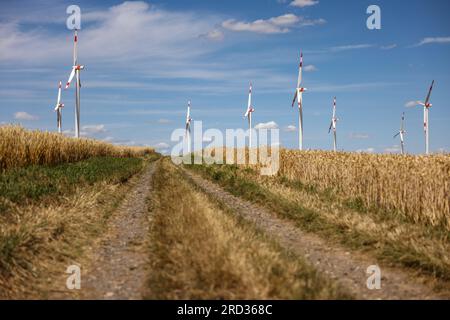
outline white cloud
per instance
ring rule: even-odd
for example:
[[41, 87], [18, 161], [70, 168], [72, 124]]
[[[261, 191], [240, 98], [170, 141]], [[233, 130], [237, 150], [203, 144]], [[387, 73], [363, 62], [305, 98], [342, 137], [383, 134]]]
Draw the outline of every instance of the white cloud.
[[[96, 62], [106, 63], [128, 61], [152, 61], [157, 65], [162, 61], [171, 61], [173, 57], [179, 62], [202, 54], [211, 50], [208, 46], [200, 45], [199, 35], [214, 28], [219, 22], [219, 18], [211, 15], [207, 16], [187, 11], [179, 12], [168, 11], [152, 7], [148, 3], [141, 1], [127, 1], [104, 10], [90, 11], [83, 11], [83, 21], [87, 19], [95, 23], [87, 24], [79, 33], [79, 42], [80, 62], [88, 61], [92, 64]], [[72, 43], [70, 33], [56, 34], [44, 29], [32, 28], [23, 29], [19, 21], [0, 22], [0, 62], [11, 61], [18, 61], [32, 64], [41, 63], [55, 63], [55, 59], [70, 59]]]
[[113, 142], [114, 141], [114, 137], [110, 136], [108, 136], [100, 140], [107, 142]]
[[368, 139], [369, 137], [369, 135], [365, 133], [350, 133], [349, 138], [352, 139], [359, 140]]
[[20, 111], [21, 112], [17, 112], [14, 114], [14, 118], [18, 120], [30, 121], [34, 121], [39, 119], [39, 117], [34, 115], [32, 115], [26, 112]]
[[[111, 136], [108, 136], [100, 140], [102, 141], [111, 143], [117, 145], [137, 146], [151, 147], [151, 146], [147, 144], [137, 143], [133, 140], [123, 139], [117, 139]], [[67, 133], [65, 132], [64, 132], [65, 134]]]
[[384, 50], [389, 50], [393, 49], [397, 47], [397, 44], [390, 44], [392, 45], [381, 46], [381, 49]]
[[224, 38], [224, 34], [221, 30], [215, 29], [203, 34], [200, 35], [201, 38], [205, 38], [209, 40], [216, 41], [222, 41]]
[[336, 52], [341, 51], [353, 50], [370, 48], [374, 46], [370, 44], [356, 44], [354, 45], [345, 45], [332, 47], [331, 50]]
[[405, 103], [405, 107], [408, 107], [409, 108], [417, 106], [417, 101], [409, 101]]
[[450, 37], [427, 37], [425, 38], [417, 44], [414, 46], [420, 46], [428, 44], [445, 44], [450, 43]]
[[[85, 137], [94, 138], [98, 138], [98, 135], [102, 135], [102, 134], [107, 132], [107, 131], [104, 124], [97, 124], [93, 125], [89, 125], [81, 126], [80, 131], [80, 136]], [[112, 143], [117, 144], [122, 144], [117, 141], [117, 140], [110, 136], [100, 139], [103, 141]], [[67, 136], [74, 136], [74, 130], [72, 129], [68, 129], [63, 131], [63, 134]]]
[[300, 7], [300, 8], [317, 5], [320, 2], [316, 0], [295, 0], [290, 3], [290, 6]]
[[386, 148], [384, 150], [385, 153], [399, 153], [401, 150], [399, 146], [398, 145], [394, 145], [394, 146]]
[[272, 121], [265, 123], [261, 123], [257, 124], [254, 128], [257, 130], [266, 129], [277, 129], [278, 127], [277, 123], [273, 121]]
[[106, 132], [105, 125], [103, 124], [98, 124], [96, 125], [86, 125], [81, 127], [81, 132], [79, 133], [83, 132], [87, 135], [93, 135]]
[[292, 125], [289, 125], [283, 129], [285, 130], [283, 131], [288, 132], [293, 132], [297, 130], [296, 126]]
[[304, 67], [304, 71], [307, 72], [313, 72], [319, 70], [315, 67], [317, 66], [311, 65], [307, 65]]
[[361, 153], [373, 153], [375, 152], [375, 148], [371, 147], [364, 149], [360, 149], [356, 150], [356, 152]]
[[164, 149], [168, 149], [170, 146], [170, 145], [164, 142], [159, 142], [161, 143], [158, 143], [153, 147], [158, 150]]
[[227, 20], [222, 23], [222, 27], [229, 30], [239, 32], [243, 31], [259, 33], [266, 34], [272, 34], [285, 33], [290, 32], [292, 27], [310, 26], [322, 24], [327, 22], [323, 19], [310, 20], [303, 17], [292, 14], [286, 14], [277, 17], [273, 17], [266, 20], [260, 19], [250, 22], [236, 21], [235, 19], [231, 19]]

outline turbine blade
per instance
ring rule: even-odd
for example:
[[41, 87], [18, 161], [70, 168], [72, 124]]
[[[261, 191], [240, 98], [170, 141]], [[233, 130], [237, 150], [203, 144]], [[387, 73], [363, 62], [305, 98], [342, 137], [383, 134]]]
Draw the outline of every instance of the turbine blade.
[[61, 81], [59, 81], [58, 90], [57, 105], [59, 105], [61, 100], [61, 89], [62, 85]]
[[68, 80], [66, 85], [65, 89], [69, 88], [70, 85], [74, 77], [75, 73], [75, 68], [73, 67]]
[[77, 31], [75, 28], [74, 35], [74, 44], [73, 59], [74, 59], [73, 62], [74, 65], [77, 65], [77, 46], [78, 38]]
[[302, 82], [302, 75], [303, 59], [303, 54], [301, 51], [300, 57], [299, 72], [298, 79], [297, 88], [300, 88], [300, 86]]
[[251, 107], [252, 97], [252, 84], [250, 83], [249, 91], [248, 104], [248, 109], [252, 108]]
[[297, 95], [298, 93], [296, 89], [292, 104], [292, 107], [294, 107], [294, 105], [297, 99]]
[[425, 105], [427, 105], [429, 102], [431, 95], [432, 90], [434, 85], [434, 81], [433, 79], [431, 86], [430, 86], [428, 94], [425, 101]]

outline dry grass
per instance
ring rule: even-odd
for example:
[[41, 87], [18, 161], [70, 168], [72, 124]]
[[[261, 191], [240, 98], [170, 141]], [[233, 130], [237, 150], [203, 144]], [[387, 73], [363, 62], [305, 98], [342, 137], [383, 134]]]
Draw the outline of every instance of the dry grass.
[[127, 157], [142, 156], [153, 153], [153, 150], [149, 148], [125, 147], [116, 146], [107, 143], [89, 139], [76, 139], [67, 137], [56, 133], [26, 130], [18, 126], [0, 126], [0, 171], [18, 167], [22, 167], [32, 165], [53, 165], [63, 163], [80, 161], [92, 157], [112, 156], [113, 157]]
[[62, 204], [48, 205], [33, 205], [16, 209], [16, 215], [9, 215], [7, 219], [1, 219], [0, 234], [0, 248], [2, 252], [2, 260], [0, 276], [0, 298], [19, 298], [23, 299], [44, 298], [49, 293], [47, 287], [55, 286], [64, 287], [64, 282], [59, 283], [59, 286], [52, 281], [57, 275], [64, 274], [66, 267], [74, 263], [85, 245], [89, 244], [104, 228], [108, 215], [124, 194], [123, 186], [101, 183], [91, 188], [79, 190]]
[[301, 261], [289, 255], [272, 242], [230, 213], [225, 213], [203, 193], [194, 190], [192, 185], [181, 177], [179, 171], [166, 159], [156, 173], [153, 180], [154, 196], [152, 203], [150, 239], [151, 265], [149, 285], [149, 298], [168, 299], [328, 299], [348, 297], [337, 290], [335, 286], [323, 278]]

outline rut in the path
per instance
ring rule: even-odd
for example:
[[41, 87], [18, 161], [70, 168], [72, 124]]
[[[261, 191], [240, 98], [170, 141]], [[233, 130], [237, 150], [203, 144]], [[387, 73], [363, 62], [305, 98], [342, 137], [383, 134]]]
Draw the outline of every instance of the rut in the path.
[[[290, 221], [278, 218], [274, 214], [263, 208], [234, 196], [224, 190], [219, 186], [189, 171], [184, 170], [185, 174], [206, 193], [212, 196], [241, 216], [255, 224], [260, 229], [270, 235], [284, 247], [301, 257], [332, 279], [336, 281], [353, 294], [359, 299], [435, 299], [444, 298], [434, 294], [430, 287], [416, 280], [413, 274], [403, 269], [388, 267], [378, 263], [376, 259], [359, 253], [351, 252], [335, 245], [331, 245], [316, 235], [305, 233]], [[381, 290], [368, 290], [367, 285], [367, 280], [369, 276], [366, 272], [370, 265], [378, 265], [381, 270]]]
[[82, 277], [80, 294], [82, 299], [141, 299], [143, 291], [145, 290], [146, 268], [148, 257], [145, 246], [145, 241], [148, 230], [148, 221], [147, 200], [151, 186], [151, 179], [156, 165], [154, 162], [141, 177], [136, 186], [130, 192], [117, 210], [109, 224], [107, 233], [98, 246], [92, 250], [91, 265], [88, 271]]

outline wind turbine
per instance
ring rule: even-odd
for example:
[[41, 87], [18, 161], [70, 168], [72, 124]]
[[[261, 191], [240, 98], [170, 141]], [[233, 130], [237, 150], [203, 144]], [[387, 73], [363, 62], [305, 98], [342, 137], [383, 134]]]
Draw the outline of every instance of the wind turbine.
[[424, 108], [424, 126], [425, 138], [426, 154], [429, 154], [429, 110], [432, 106], [433, 105], [429, 102], [430, 100], [431, 94], [434, 84], [434, 80], [433, 80], [431, 85], [427, 96], [425, 100], [425, 102], [417, 101], [417, 104], [423, 106]]
[[404, 145], [404, 136], [406, 132], [404, 129], [404, 127], [405, 113], [403, 112], [401, 120], [400, 130], [399, 131], [394, 137], [394, 139], [398, 136], [400, 136], [401, 144], [401, 153], [402, 155], [405, 154]]
[[191, 151], [191, 142], [190, 138], [191, 128], [191, 123], [192, 119], [190, 116], [191, 102], [189, 99], [188, 103], [186, 119], [186, 125], [185, 138], [187, 139], [188, 149], [188, 153], [192, 152]]
[[336, 116], [336, 97], [334, 97], [333, 104], [333, 113], [330, 126], [329, 129], [329, 134], [331, 131], [331, 129], [333, 129], [334, 141], [334, 145], [333, 143], [334, 148], [333, 149], [335, 153], [337, 150], [337, 139], [336, 135], [337, 127], [337, 121], [339, 120]]
[[292, 108], [294, 105], [297, 98], [297, 100], [299, 113], [299, 149], [303, 151], [303, 108], [302, 97], [303, 93], [308, 89], [301, 87], [302, 83], [302, 76], [303, 58], [303, 54], [301, 51], [300, 57], [299, 72], [297, 86], [292, 104]]
[[57, 111], [57, 121], [58, 133], [61, 133], [62, 115], [62, 109], [64, 106], [63, 102], [62, 104], [61, 101], [61, 89], [62, 85], [61, 81], [59, 81], [58, 90], [57, 102], [55, 107], [54, 109], [56, 113]]
[[77, 50], [77, 46], [78, 38], [77, 31], [75, 28], [74, 39], [73, 62], [72, 70], [67, 83], [65, 89], [68, 89], [75, 75], [76, 80], [75, 89], [76, 104], [75, 109], [75, 137], [79, 139], [80, 127], [80, 90], [81, 86], [80, 77], [80, 71], [85, 69], [83, 65], [78, 65]]
[[249, 150], [252, 146], [252, 114], [255, 110], [252, 105], [252, 84], [250, 83], [249, 91], [248, 104], [246, 112], [244, 115], [244, 119], [246, 117], [248, 118], [249, 128]]

